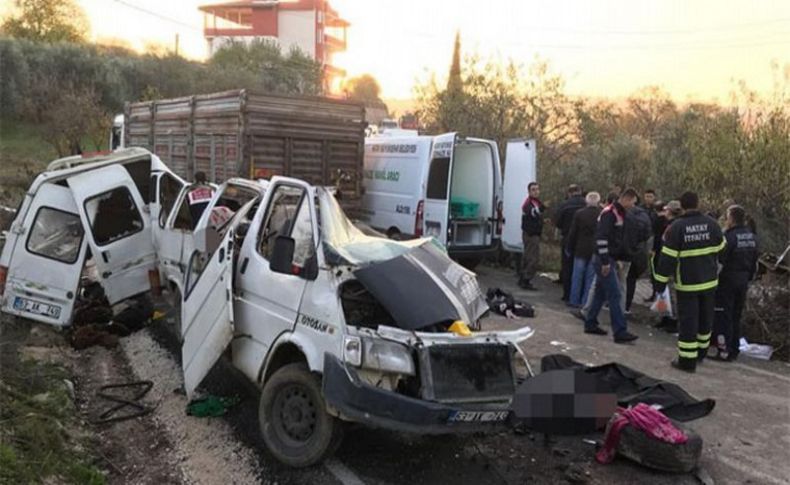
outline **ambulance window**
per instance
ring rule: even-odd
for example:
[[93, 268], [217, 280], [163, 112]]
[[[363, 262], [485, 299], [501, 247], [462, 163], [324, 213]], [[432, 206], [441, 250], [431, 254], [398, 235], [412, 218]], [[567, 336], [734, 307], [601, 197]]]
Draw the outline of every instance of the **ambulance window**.
[[88, 215], [91, 229], [95, 242], [101, 246], [124, 238], [143, 230], [144, 224], [138, 208], [135, 203], [131, 193], [127, 187], [119, 187], [112, 190], [87, 199], [85, 203], [85, 210]]
[[75, 263], [78, 258], [84, 232], [78, 215], [47, 207], [41, 207], [36, 214], [26, 245], [27, 250], [31, 253], [66, 263], [71, 264]]
[[182, 183], [168, 173], [164, 173], [161, 177], [159, 183], [159, 191], [158, 198], [160, 206], [159, 223], [160, 227], [164, 227], [169, 215], [172, 210], [175, 203], [182, 188]]
[[150, 159], [144, 159], [125, 164], [124, 166], [132, 179], [140, 194], [143, 200], [144, 204], [149, 204], [151, 192], [150, 186], [151, 164]]
[[449, 174], [450, 158], [434, 158], [431, 163], [428, 180], [426, 193], [426, 197], [430, 199], [447, 199], [447, 193]]

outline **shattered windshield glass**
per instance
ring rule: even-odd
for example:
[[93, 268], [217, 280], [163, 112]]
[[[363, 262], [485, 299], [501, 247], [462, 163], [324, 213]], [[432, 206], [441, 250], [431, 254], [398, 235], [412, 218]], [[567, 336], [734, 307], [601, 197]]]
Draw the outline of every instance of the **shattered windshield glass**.
[[417, 239], [409, 241], [396, 241], [384, 238], [367, 236], [352, 223], [345, 214], [334, 196], [326, 188], [317, 188], [317, 194], [322, 236], [327, 261], [329, 265], [350, 264], [357, 264], [386, 261], [407, 253], [412, 249], [426, 243], [428, 239]]

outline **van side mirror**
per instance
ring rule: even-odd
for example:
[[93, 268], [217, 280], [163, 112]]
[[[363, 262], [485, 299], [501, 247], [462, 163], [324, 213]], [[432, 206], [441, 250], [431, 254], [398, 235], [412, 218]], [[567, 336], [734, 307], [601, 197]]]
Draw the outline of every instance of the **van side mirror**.
[[270, 262], [270, 268], [272, 272], [287, 274], [293, 274], [292, 268], [295, 246], [295, 240], [289, 236], [276, 236]]

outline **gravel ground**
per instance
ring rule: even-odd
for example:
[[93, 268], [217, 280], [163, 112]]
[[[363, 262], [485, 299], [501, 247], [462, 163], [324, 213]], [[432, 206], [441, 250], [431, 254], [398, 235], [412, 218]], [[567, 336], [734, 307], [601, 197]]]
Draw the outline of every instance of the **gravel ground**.
[[260, 481], [260, 472], [254, 451], [245, 446], [237, 440], [232, 429], [224, 419], [189, 417], [185, 412], [187, 399], [182, 390], [183, 382], [180, 368], [165, 349], [158, 344], [147, 331], [142, 331], [122, 340], [123, 352], [138, 379], [154, 381], [154, 386], [147, 399], [156, 406], [155, 420], [164, 429], [175, 446], [173, 452], [183, 471], [186, 483], [212, 484], [221, 482], [239, 484], [255, 483]]

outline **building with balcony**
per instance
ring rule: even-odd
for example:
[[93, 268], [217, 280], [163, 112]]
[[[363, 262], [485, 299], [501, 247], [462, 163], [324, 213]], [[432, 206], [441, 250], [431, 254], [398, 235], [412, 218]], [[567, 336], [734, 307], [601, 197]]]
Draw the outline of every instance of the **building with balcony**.
[[283, 53], [287, 53], [291, 48], [296, 47], [320, 63], [323, 68], [325, 86], [331, 86], [333, 79], [345, 75], [344, 71], [333, 65], [332, 60], [333, 53], [346, 51], [346, 30], [349, 25], [329, 4], [327, 0], [240, 0], [200, 6], [199, 10], [204, 13], [204, 36], [207, 42], [209, 55], [213, 55], [223, 44], [233, 41], [250, 42], [255, 39], [263, 39], [273, 41], [279, 45]]

